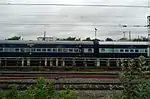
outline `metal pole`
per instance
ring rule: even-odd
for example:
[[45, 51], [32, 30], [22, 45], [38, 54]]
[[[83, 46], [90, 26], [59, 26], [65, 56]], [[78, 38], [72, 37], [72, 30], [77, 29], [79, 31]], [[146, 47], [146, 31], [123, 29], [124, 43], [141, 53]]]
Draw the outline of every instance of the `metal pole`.
[[129, 39], [131, 42], [131, 31], [129, 31]]
[[97, 28], [95, 28], [95, 41], [97, 38]]
[[45, 41], [46, 37], [46, 31], [44, 31], [44, 36], [43, 41]]
[[125, 32], [123, 32], [124, 36], [125, 39]]
[[148, 30], [148, 50], [147, 53], [149, 58], [150, 54], [150, 16], [147, 16], [147, 20], [148, 26], [147, 24]]

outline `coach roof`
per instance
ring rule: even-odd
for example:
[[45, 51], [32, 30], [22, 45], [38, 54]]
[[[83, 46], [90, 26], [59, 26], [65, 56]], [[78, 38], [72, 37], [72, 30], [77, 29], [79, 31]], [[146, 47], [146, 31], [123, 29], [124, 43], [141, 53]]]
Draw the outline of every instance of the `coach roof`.
[[130, 42], [132, 41], [124, 42], [119, 41], [121, 42], [115, 41], [108, 41], [104, 42], [100, 41], [99, 44], [100, 45], [148, 45], [148, 42]]
[[89, 45], [94, 44], [93, 41], [41, 41], [33, 40], [35, 41], [23, 40], [0, 40], [0, 44], [88, 44]]

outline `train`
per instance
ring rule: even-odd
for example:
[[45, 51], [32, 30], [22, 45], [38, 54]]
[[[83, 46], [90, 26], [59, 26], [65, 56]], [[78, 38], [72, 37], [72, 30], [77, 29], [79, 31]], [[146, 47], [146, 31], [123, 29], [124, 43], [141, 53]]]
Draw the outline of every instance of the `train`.
[[35, 41], [17, 40], [0, 40], [0, 57], [82, 57], [101, 58], [136, 58], [140, 56], [149, 57], [149, 47], [148, 42], [135, 42], [111, 41], [69, 41]]

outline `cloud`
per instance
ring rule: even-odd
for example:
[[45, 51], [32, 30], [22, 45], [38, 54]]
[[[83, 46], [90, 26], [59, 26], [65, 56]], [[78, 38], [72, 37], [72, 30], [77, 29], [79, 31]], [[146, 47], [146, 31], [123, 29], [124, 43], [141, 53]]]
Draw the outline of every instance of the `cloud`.
[[[147, 22], [146, 18], [149, 13], [149, 9], [143, 8], [132, 8], [98, 7], [68, 7], [50, 6], [46, 6], [42, 5], [44, 6], [0, 6], [0, 29], [1, 29], [0, 33], [2, 38], [12, 35], [20, 34], [21, 35], [26, 39], [36, 39], [37, 36], [41, 36], [43, 32], [43, 31], [47, 31], [47, 35], [50, 36], [65, 37], [70, 36], [74, 36], [82, 38], [89, 37], [95, 38], [94, 37], [94, 28], [98, 28], [98, 36], [100, 39], [104, 39], [107, 37], [111, 37], [115, 39], [122, 37], [122, 32], [125, 31], [132, 31], [133, 35], [133, 37], [137, 37], [138, 35], [142, 35], [147, 36], [147, 28], [136, 28], [126, 27], [128, 28], [101, 26], [93, 26], [96, 25], [117, 25], [121, 24], [134, 25], [143, 25], [147, 24]], [[120, 5], [147, 5], [147, 0], [12, 0], [14, 1], [9, 0], [5, 0], [1, 3], [5, 2], [8, 3], [8, 2], [15, 3], [41, 3], [45, 4], [45, 3], [74, 4], [99, 4]], [[12, 24], [50, 24], [48, 25], [11, 25]], [[69, 24], [67, 25], [59, 25], [61, 24]], [[6, 24], [4, 26], [4, 23], [8, 23]], [[140, 31], [145, 31], [141, 33]], [[75, 24], [76, 25], [71, 25], [71, 24]]]

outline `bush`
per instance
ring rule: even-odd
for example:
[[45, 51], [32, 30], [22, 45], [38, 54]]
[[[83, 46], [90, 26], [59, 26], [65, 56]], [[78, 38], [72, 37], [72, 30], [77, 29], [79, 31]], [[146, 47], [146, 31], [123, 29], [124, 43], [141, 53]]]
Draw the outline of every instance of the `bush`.
[[122, 71], [120, 75], [120, 79], [123, 89], [123, 90], [122, 94], [113, 97], [112, 99], [150, 99], [150, 80], [146, 79], [145, 75], [146, 67], [145, 63], [145, 59], [143, 56], [139, 57], [139, 60], [137, 65], [134, 60], [127, 61], [123, 60], [121, 65], [122, 69]]
[[0, 99], [78, 99], [77, 94], [76, 95], [75, 91], [69, 90], [60, 91], [58, 92], [55, 90], [54, 81], [50, 81], [50, 82], [48, 85], [46, 82], [44, 79], [45, 78], [39, 78], [37, 82], [37, 83], [34, 88], [27, 88], [27, 90], [21, 91], [17, 90], [17, 85], [12, 85], [11, 87], [12, 89], [6, 93], [2, 92], [0, 92]]

